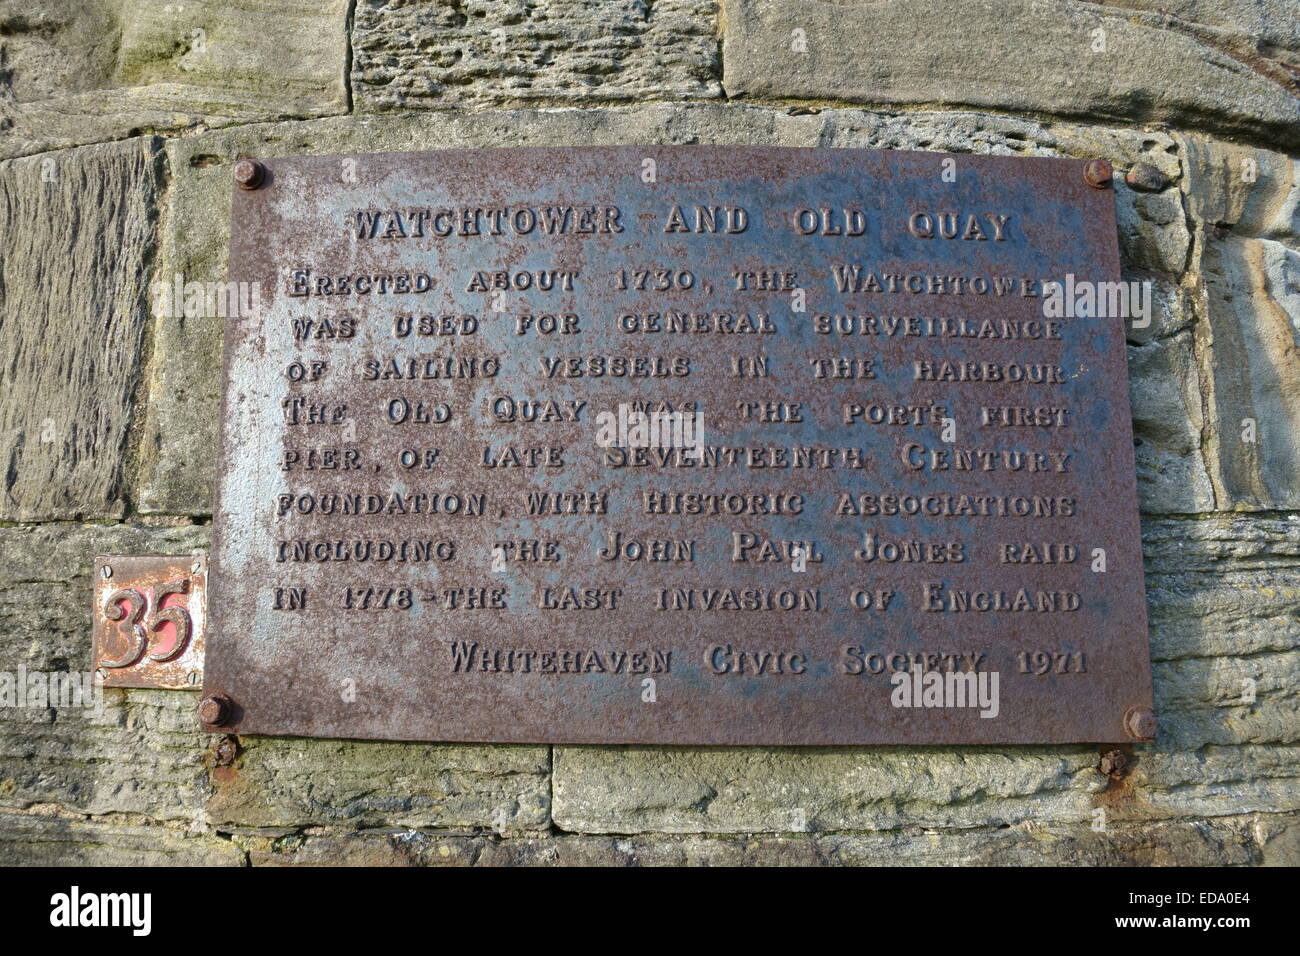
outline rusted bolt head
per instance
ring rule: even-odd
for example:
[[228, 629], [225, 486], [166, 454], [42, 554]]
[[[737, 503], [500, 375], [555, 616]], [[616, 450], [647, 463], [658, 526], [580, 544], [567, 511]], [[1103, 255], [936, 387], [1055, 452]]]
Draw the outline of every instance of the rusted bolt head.
[[215, 694], [203, 698], [199, 705], [199, 715], [201, 720], [205, 725], [214, 726], [221, 726], [229, 720], [233, 709], [230, 698], [222, 694]]
[[1125, 717], [1124, 724], [1128, 733], [1137, 740], [1149, 741], [1155, 738], [1157, 730], [1157, 723], [1155, 715], [1149, 708], [1134, 708], [1129, 710]]
[[226, 735], [213, 748], [214, 764], [218, 766], [229, 766], [238, 755], [239, 749], [237, 740], [234, 736]]
[[1107, 188], [1113, 179], [1113, 170], [1109, 161], [1102, 159], [1093, 159], [1086, 164], [1084, 173], [1085, 179], [1089, 185], [1101, 189]]
[[260, 187], [265, 179], [266, 170], [262, 163], [249, 159], [243, 159], [236, 162], [234, 166], [234, 179], [239, 186], [246, 190], [254, 190]]
[[1128, 756], [1124, 751], [1116, 749], [1102, 754], [1098, 768], [1099, 772], [1108, 777], [1116, 778], [1122, 776], [1128, 766], [1129, 760]]
[[1166, 188], [1169, 182], [1168, 177], [1155, 166], [1145, 162], [1139, 162], [1133, 166], [1125, 176], [1126, 183], [1135, 190], [1149, 192], [1159, 192]]

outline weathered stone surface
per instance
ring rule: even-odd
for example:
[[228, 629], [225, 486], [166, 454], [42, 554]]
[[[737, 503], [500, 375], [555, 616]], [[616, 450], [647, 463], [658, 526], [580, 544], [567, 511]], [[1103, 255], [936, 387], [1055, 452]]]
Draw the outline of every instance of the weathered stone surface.
[[113, 3], [102, 0], [52, 0], [39, 4], [4, 1], [0, 6], [0, 60], [5, 65], [0, 80], [5, 95], [0, 100], [29, 102], [94, 88], [112, 75], [117, 53], [113, 39], [118, 28]]
[[1293, 55], [1300, 51], [1300, 23], [1290, 0], [1121, 0], [1110, 5], [1130, 15], [1136, 10], [1152, 14], [1142, 21], [1168, 24], [1169, 28], [1193, 31], [1210, 41], [1233, 45], [1234, 50], [1257, 48], [1254, 52], [1274, 57], [1283, 62], [1296, 63]]
[[1157, 661], [1240, 657], [1244, 659], [1290, 651], [1300, 645], [1300, 515], [1277, 518], [1210, 517], [1193, 520], [1149, 518], [1143, 521], [1143, 545], [1152, 658]]
[[[172, 308], [154, 318], [155, 361], [148, 370], [147, 386], [150, 400], [145, 411], [139, 453], [138, 507], [142, 513], [211, 515], [215, 490], [220, 371], [222, 358], [222, 329], [231, 311], [232, 297], [226, 295], [230, 192], [233, 188], [230, 156], [223, 162], [192, 147], [197, 139], [177, 139], [166, 144], [172, 178], [162, 223], [161, 255], [155, 280], [164, 294], [170, 287]], [[178, 279], [181, 288], [203, 286], [203, 306], [187, 315], [183, 302], [174, 301]], [[219, 293], [207, 296], [209, 288]]]
[[509, 0], [361, 0], [354, 15], [352, 76], [358, 109], [373, 111], [458, 107], [489, 103], [610, 101], [720, 97], [716, 4], [711, 0], [556, 0], [542, 5]]
[[142, 130], [165, 131], [346, 112], [348, 104], [345, 77], [347, 58], [346, 19], [349, 0], [246, 0], [236, 5], [204, 0], [167, 4], [144, 0], [55, 0], [37, 5], [11, 1], [0, 9], [0, 156], [13, 156], [137, 135]]
[[1197, 325], [1197, 345], [1212, 427], [1205, 451], [1219, 509], [1294, 509], [1300, 506], [1300, 419], [1300, 207], [1300, 162], [1277, 154], [1190, 137], [1184, 138], [1188, 213], [1196, 232], [1191, 265], [1197, 278], [1197, 308], [1206, 318]]
[[1142, 326], [1134, 321], [1126, 321], [1126, 338], [1130, 345], [1145, 346], [1164, 339], [1169, 339], [1186, 330], [1192, 329], [1196, 320], [1194, 297], [1183, 287], [1186, 280], [1178, 281], [1160, 273], [1137, 269], [1123, 268], [1122, 279], [1132, 282], [1151, 282], [1152, 311], [1150, 325]]
[[293, 826], [343, 824], [359, 828], [386, 825], [408, 827], [479, 827], [505, 833], [544, 829], [549, 825], [549, 750], [542, 746], [466, 746], [244, 737], [245, 750], [232, 766], [213, 770], [213, 793], [206, 805], [206, 820], [214, 826]]
[[1135, 769], [1132, 785], [1135, 801], [1126, 812], [1143, 816], [1175, 816], [1295, 809], [1300, 797], [1300, 707], [1295, 690], [1300, 647], [1300, 517], [1260, 519], [1220, 516], [1201, 519], [1149, 519], [1144, 522], [1144, 551], [1156, 700], [1161, 729], [1156, 748], [1150, 748]]
[[1175, 277], [1181, 275], [1187, 264], [1190, 242], [1180, 192], [1172, 188], [1156, 193], [1136, 191], [1117, 178], [1114, 185], [1116, 196], [1116, 209], [1121, 254], [1127, 268], [1151, 270]]
[[139, 867], [144, 866], [243, 866], [247, 861], [244, 852], [230, 841], [213, 834], [190, 833], [153, 825], [137, 825], [31, 814], [0, 813], [0, 858], [6, 865]]
[[[1300, 672], [1300, 653], [1293, 649], [1278, 654], [1256, 654], [1248, 658], [1230, 657], [1159, 662], [1155, 666], [1157, 712], [1163, 715], [1166, 729], [1161, 738], [1162, 747], [1173, 750], [1195, 750], [1206, 745], [1262, 744], [1267, 746], [1300, 742], [1300, 703], [1293, 689]], [[1277, 751], [1276, 755], [1286, 758], [1290, 778], [1300, 777], [1296, 752]], [[1243, 762], [1259, 752], [1253, 750], [1240, 755]]]
[[1124, 178], [1125, 183], [1135, 190], [1143, 192], [1160, 192], [1167, 188], [1169, 184], [1164, 174], [1156, 167], [1147, 163], [1139, 163], [1129, 169]]
[[0, 519], [23, 520], [118, 516], [123, 513], [122, 482], [143, 338], [147, 322], [147, 282], [153, 256], [159, 165], [158, 142], [148, 138], [125, 143], [88, 147], [52, 156], [0, 162], [0, 433], [0, 465], [4, 471], [0, 500]]
[[[1175, 140], [1167, 134], [1059, 124], [1050, 128], [1032, 121], [971, 113], [885, 113], [853, 109], [828, 109], [795, 116], [783, 109], [697, 103], [577, 110], [517, 110], [480, 113], [329, 118], [310, 122], [250, 125], [167, 142], [167, 154], [172, 177], [165, 217], [160, 275], [164, 281], [225, 283], [232, 163], [237, 157], [335, 153], [353, 157], [364, 185], [366, 152], [446, 148], [497, 147], [505, 145], [738, 144], [939, 150], [1014, 155], [1103, 156], [1124, 169], [1138, 162], [1150, 162], [1174, 183], [1183, 175]], [[213, 498], [222, 319], [214, 316], [158, 320], [154, 330], [156, 360], [151, 366], [148, 407], [140, 450], [142, 477], [137, 500], [143, 512], [210, 515]], [[1176, 189], [1129, 202], [1125, 250], [1138, 264], [1181, 268], [1186, 239], [1184, 223], [1168, 214], [1178, 203]], [[1183, 487], [1181, 481], [1204, 470], [1184, 437], [1167, 450], [1155, 443], [1142, 494], [1161, 511], [1200, 510], [1207, 504], [1199, 484]], [[1166, 336], [1191, 323], [1168, 280], [1156, 278], [1162, 299], [1151, 333]], [[1183, 435], [1189, 426], [1186, 421], [1169, 425]]]
[[[1209, 747], [1196, 751], [1163, 752], [1164, 742], [1160, 750], [1141, 759], [1135, 770], [1124, 799], [1107, 806], [1112, 820], [1180, 818], [1248, 812], [1276, 813], [1300, 809], [1298, 757], [1299, 747]], [[1166, 724], [1177, 723], [1182, 716], [1165, 710]]]
[[1300, 253], [1270, 241], [1227, 237], [1206, 237], [1201, 260], [1208, 320], [1197, 332], [1206, 368], [1215, 427], [1208, 453], [1220, 507], [1256, 509], [1300, 508], [1300, 484], [1294, 478], [1300, 471], [1300, 297], [1290, 290], [1300, 281]]
[[1275, 63], [1257, 49], [1212, 42], [1172, 21], [1070, 0], [1038, 0], [1014, 5], [973, 0], [854, 0], [850, 2], [726, 0], [723, 5], [724, 88], [730, 97], [832, 100], [878, 104], [951, 105], [1109, 120], [1156, 121], [1254, 137], [1290, 148], [1300, 147], [1300, 98], [1284, 61]]
[[1243, 236], [1279, 240], [1295, 245], [1300, 233], [1300, 179], [1295, 171], [1296, 160], [1281, 153], [1247, 147], [1195, 135], [1179, 135], [1177, 140], [1185, 174], [1187, 212], [1190, 220], [1202, 228], [1217, 226]]
[[[1017, 748], [992, 754], [977, 748], [919, 752], [796, 750], [772, 751], [624, 748], [555, 748], [555, 823], [564, 830], [598, 833], [745, 833], [856, 830], [895, 830], [910, 826], [939, 829], [1053, 826], [1087, 822], [1098, 806], [1119, 822], [1256, 812], [1293, 812], [1300, 808], [1300, 747], [1218, 747], [1167, 752], [1163, 738], [1157, 744], [1139, 748], [1131, 781], [1114, 793], [1097, 770], [1097, 750], [1057, 751]], [[1275, 724], [1294, 737], [1295, 719], [1278, 708]], [[1158, 699], [1159, 712], [1176, 726], [1185, 716]]]
[[1106, 781], [1096, 770], [1097, 751], [1087, 748], [1001, 748], [995, 752], [979, 748], [787, 748], [783, 749], [604, 747], [556, 747], [554, 761], [554, 819], [563, 830], [601, 833], [635, 833], [644, 831], [733, 833], [896, 829], [911, 825], [938, 828], [1014, 825], [1026, 821], [1047, 824], [1085, 820]]
[[1219, 516], [1197, 520], [1151, 519], [1144, 522], [1144, 550], [1155, 689], [1162, 730], [1148, 766], [1165, 766], [1170, 772], [1153, 775], [1149, 793], [1153, 805], [1173, 806], [1186, 801], [1194, 812], [1214, 813], [1204, 801], [1219, 803], [1249, 798], [1286, 803], [1300, 800], [1300, 703], [1295, 690], [1300, 660], [1300, 517], [1257, 519]]
[[1190, 331], [1129, 348], [1130, 395], [1134, 433], [1139, 499], [1143, 514], [1194, 513], [1213, 510], [1213, 491], [1201, 452], [1202, 418], [1199, 373], [1193, 350]]
[[1262, 866], [1290, 867], [1300, 866], [1300, 816], [1294, 815], [1260, 817], [1252, 827], [1252, 832], [1262, 849]]
[[1247, 865], [1263, 862], [1281, 865], [1294, 850], [1293, 817], [1240, 817], [1188, 822], [1109, 826], [1104, 833], [1092, 829], [1092, 824], [1071, 827], [1025, 826], [973, 831], [926, 831], [918, 827], [880, 834], [712, 835], [674, 835], [647, 833], [628, 836], [561, 835], [500, 840], [484, 835], [430, 833], [421, 831], [299, 834], [269, 839], [234, 837], [234, 842], [247, 848], [251, 865], [562, 866], [781, 866], [828, 865], [877, 866], [1076, 865], [1080, 866]]
[[1248, 815], [1137, 825], [1111, 821], [1104, 831], [1093, 830], [1093, 822], [1070, 827], [1026, 825], [991, 830], [924, 830], [917, 826], [886, 833], [711, 835], [640, 834], [625, 836], [568, 834], [506, 837], [454, 831], [313, 829], [310, 833], [193, 833], [167, 828], [31, 814], [0, 814], [0, 858], [19, 865], [79, 865], [430, 866], [952, 866], [1004, 865], [1029, 866], [1295, 865], [1297, 815]]
[[1292, 572], [1300, 563], [1300, 515], [1270, 517], [1242, 514], [1224, 513], [1190, 520], [1151, 518], [1143, 521], [1143, 544], [1148, 574], [1182, 574], [1198, 572], [1228, 576], [1237, 572]]

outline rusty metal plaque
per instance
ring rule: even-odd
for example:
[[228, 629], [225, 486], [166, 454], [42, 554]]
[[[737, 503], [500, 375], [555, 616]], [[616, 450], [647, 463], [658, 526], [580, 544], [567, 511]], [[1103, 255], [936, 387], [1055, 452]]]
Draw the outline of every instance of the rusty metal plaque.
[[202, 554], [185, 556], [137, 555], [97, 555], [94, 568], [93, 664], [104, 687], [139, 687], [198, 690], [203, 680], [206, 618], [207, 558]]
[[1154, 730], [1124, 339], [1127, 287], [1121, 287], [1110, 168], [1100, 161], [786, 148], [623, 147], [514, 149], [245, 160], [234, 168], [230, 281], [247, 310], [227, 320], [213, 575], [212, 628], [201, 712], [206, 726], [231, 732], [413, 740], [668, 744], [1047, 743], [1149, 739]]

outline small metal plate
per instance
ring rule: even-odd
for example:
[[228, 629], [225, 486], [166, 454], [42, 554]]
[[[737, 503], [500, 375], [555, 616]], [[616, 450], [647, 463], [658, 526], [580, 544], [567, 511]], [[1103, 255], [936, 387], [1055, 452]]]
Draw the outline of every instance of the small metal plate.
[[203, 680], [206, 618], [207, 564], [206, 556], [102, 555], [96, 558], [94, 577], [94, 664], [105, 687], [138, 687], [198, 690]]
[[[214, 625], [205, 688], [224, 730], [252, 733], [425, 740], [678, 744], [1033, 743], [1130, 740], [1150, 724], [1151, 692], [1123, 319], [1063, 318], [1047, 332], [1042, 283], [1120, 279], [1113, 193], [1074, 160], [821, 149], [623, 147], [489, 150], [263, 160], [239, 166], [232, 204], [231, 280], [253, 309], [227, 323], [214, 569]], [[600, 435], [619, 408], [701, 412], [702, 455], [629, 433]], [[999, 685], [997, 710], [956, 700], [968, 673]]]

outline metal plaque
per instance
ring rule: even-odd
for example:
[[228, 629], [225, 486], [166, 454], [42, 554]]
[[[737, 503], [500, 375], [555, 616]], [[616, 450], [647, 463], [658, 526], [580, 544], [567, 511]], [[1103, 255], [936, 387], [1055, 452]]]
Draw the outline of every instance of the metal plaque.
[[94, 568], [93, 664], [105, 687], [138, 687], [199, 690], [204, 671], [207, 572], [207, 559], [203, 554], [185, 556], [143, 555], [97, 555]]
[[808, 744], [1051, 743], [1147, 739], [1154, 729], [1122, 312], [1142, 307], [1141, 291], [1121, 285], [1110, 169], [1105, 162], [837, 149], [619, 147], [510, 149], [250, 160], [236, 164], [231, 237], [231, 313], [226, 332], [210, 646], [201, 712], [205, 725], [228, 732], [419, 740], [581, 743]]

